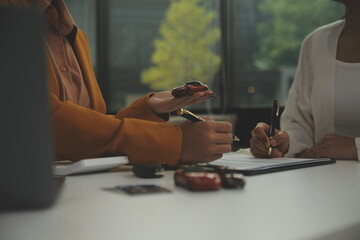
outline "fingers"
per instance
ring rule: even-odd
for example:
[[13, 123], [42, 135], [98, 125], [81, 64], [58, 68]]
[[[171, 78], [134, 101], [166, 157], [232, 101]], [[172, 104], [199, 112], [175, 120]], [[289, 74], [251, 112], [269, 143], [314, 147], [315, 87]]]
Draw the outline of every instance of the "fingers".
[[201, 117], [207, 121], [201, 122], [199, 122], [199, 127], [204, 128], [204, 131], [208, 131], [210, 133], [208, 137], [213, 143], [218, 144], [230, 144], [233, 142], [232, 129], [232, 125], [228, 122], [217, 122], [208, 117]]
[[205, 101], [209, 98], [213, 97], [214, 95], [214, 93], [210, 90], [206, 90], [208, 91], [198, 92], [195, 93], [190, 96], [186, 96], [181, 98], [174, 98], [172, 99], [174, 108], [179, 108], [192, 105], [198, 104]]
[[215, 95], [214, 94], [211, 90], [210, 90], [209, 90], [201, 92], [197, 92], [191, 95], [192, 96], [187, 96], [179, 98], [175, 98], [171, 93], [170, 91], [165, 91], [156, 93], [149, 98], [149, 103], [154, 112], [159, 113], [166, 113], [170, 112], [175, 111], [180, 108], [191, 105], [200, 103], [207, 100], [209, 98]]
[[183, 142], [182, 148], [181, 161], [188, 162], [209, 161], [217, 159], [221, 154], [226, 153], [231, 151], [231, 144], [233, 140], [231, 132], [232, 128], [232, 124], [225, 122], [220, 122], [208, 121], [206, 117], [203, 117], [207, 120], [205, 121], [193, 123], [189, 122], [185, 122], [180, 125], [182, 132], [182, 136]]
[[330, 145], [331, 141], [335, 136], [335, 134], [331, 133], [327, 133], [319, 140], [317, 144], [310, 149], [308, 149], [297, 155], [302, 158], [314, 158], [331, 157], [332, 154], [331, 153], [334, 148], [335, 147]]
[[208, 146], [207, 152], [211, 154], [220, 154], [227, 153], [231, 151], [231, 145], [233, 141], [233, 138], [231, 133], [232, 129], [232, 125], [230, 123], [224, 122], [203, 122], [204, 125], [207, 124], [209, 128], [209, 134], [207, 137], [210, 143]]
[[270, 142], [269, 138], [267, 134], [269, 127], [267, 124], [263, 123], [258, 123], [251, 133], [252, 137], [250, 140], [250, 146], [251, 144], [250, 150], [251, 152], [255, 157], [262, 158], [268, 157], [268, 149], [270, 146]]
[[187, 103], [186, 102], [186, 106], [189, 106], [198, 104], [203, 102], [212, 97], [205, 97], [201, 98], [195, 99]]
[[270, 156], [269, 155], [269, 148], [262, 148], [258, 146], [255, 145], [253, 148], [253, 145], [250, 149], [250, 150], [254, 157], [261, 158], [276, 158], [283, 157], [284, 154], [278, 149], [273, 147]]
[[187, 106], [192, 105], [189, 103], [193, 101], [194, 100], [189, 98], [191, 97], [185, 97], [183, 98], [175, 98], [171, 100], [169, 101], [171, 101], [172, 109], [177, 109]]
[[268, 131], [270, 127], [268, 124], [261, 122], [257, 123], [257, 124], [255, 128], [260, 128], [264, 130], [264, 131]]
[[283, 131], [278, 131], [276, 135], [271, 139], [270, 144], [272, 146], [278, 148], [281, 153], [282, 151], [282, 154], [286, 153], [288, 151], [289, 143], [289, 136], [287, 132]]
[[271, 153], [270, 158], [276, 158], [283, 157], [283, 153], [276, 148], [272, 148], [272, 152]]
[[[215, 138], [214, 140], [215, 144], [231, 144], [233, 142], [233, 138], [232, 134], [228, 133], [217, 133], [214, 138]], [[231, 148], [230, 149], [231, 151]]]
[[251, 153], [256, 157], [263, 158], [268, 157], [268, 147], [265, 147], [264, 143], [262, 141], [255, 137], [252, 137], [250, 141], [251, 146], [250, 149]]
[[297, 158], [321, 158], [325, 157], [325, 158], [329, 157], [329, 152], [325, 150], [327, 149], [316, 147], [312, 147], [314, 148], [308, 149], [296, 155]]
[[260, 140], [267, 148], [270, 147], [270, 142], [267, 132], [268, 134], [269, 129], [269, 125], [268, 125], [264, 123], [258, 123], [256, 127], [253, 129], [251, 133], [252, 137], [254, 137]]
[[227, 153], [231, 151], [231, 145], [229, 144], [215, 144], [214, 146], [213, 144], [211, 151], [210, 149], [210, 154], [222, 154]]
[[211, 97], [214, 96], [214, 92], [210, 90], [206, 90], [206, 91], [197, 92], [193, 93], [190, 97], [199, 98]]
[[[252, 154], [256, 157], [262, 157], [260, 158], [269, 157], [274, 158], [281, 157], [287, 152], [289, 144], [289, 137], [287, 132], [276, 130], [275, 136], [271, 139], [268, 137], [269, 125], [262, 123], [258, 123], [257, 125], [251, 133], [252, 137], [250, 141], [250, 145], [251, 145], [250, 149]], [[270, 156], [269, 155], [269, 147], [273, 147]]]
[[282, 143], [287, 140], [287, 139], [284, 133], [280, 131], [281, 132], [279, 132], [274, 136], [273, 137], [270, 141], [271, 146], [277, 146], [281, 144]]
[[221, 133], [231, 133], [232, 131], [232, 125], [228, 122], [213, 122], [215, 129], [216, 132]]
[[324, 147], [320, 146], [316, 146], [310, 149], [308, 154], [311, 155], [312, 158], [325, 158], [330, 157], [331, 153]]
[[207, 116], [202, 116], [200, 117], [206, 121], [202, 122], [200, 122], [196, 123], [203, 126], [200, 127], [202, 127], [215, 130], [215, 132], [220, 133], [231, 133], [233, 128], [232, 129], [232, 124], [228, 122], [215, 121], [211, 118]]
[[229, 153], [231, 150], [231, 144], [227, 143], [228, 144], [212, 144], [207, 146], [206, 153], [202, 158], [202, 162], [208, 162], [213, 161], [222, 157], [224, 155], [222, 154]]

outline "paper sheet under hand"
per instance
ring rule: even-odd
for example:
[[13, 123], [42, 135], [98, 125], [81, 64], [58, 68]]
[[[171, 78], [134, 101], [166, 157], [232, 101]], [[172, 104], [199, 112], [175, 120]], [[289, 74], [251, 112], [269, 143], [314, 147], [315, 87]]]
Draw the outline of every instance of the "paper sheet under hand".
[[[294, 158], [271, 158], [273, 159], [265, 158], [256, 158], [247, 154], [233, 153], [223, 154], [223, 157], [217, 160], [210, 163], [211, 165], [215, 165], [226, 166], [233, 169], [242, 170], [254, 169], [274, 166], [287, 164], [292, 165], [307, 163], [317, 161], [321, 161], [321, 159]], [[324, 159], [325, 162], [329, 159]]]

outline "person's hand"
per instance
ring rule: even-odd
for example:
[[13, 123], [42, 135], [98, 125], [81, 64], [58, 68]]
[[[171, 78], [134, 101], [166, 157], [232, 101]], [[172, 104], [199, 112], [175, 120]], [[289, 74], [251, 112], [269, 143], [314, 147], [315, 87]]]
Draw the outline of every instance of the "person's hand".
[[296, 157], [303, 158], [318, 158], [325, 157], [340, 160], [358, 160], [356, 146], [354, 137], [352, 138], [331, 133], [327, 133], [315, 146], [300, 153], [296, 155]]
[[183, 107], [200, 103], [204, 101], [213, 96], [213, 92], [210, 90], [205, 90], [207, 91], [197, 92], [194, 93], [190, 96], [183, 97], [181, 98], [175, 98], [171, 93], [171, 91], [165, 91], [156, 93], [149, 98], [149, 103], [153, 111], [159, 114], [166, 113], [167, 113], [178, 110], [178, 109]]
[[180, 125], [182, 133], [182, 147], [180, 159], [180, 163], [190, 163], [209, 162], [221, 158], [223, 153], [227, 153], [231, 151], [231, 144], [233, 140], [232, 133], [232, 125], [227, 122], [217, 122], [213, 121], [209, 118], [203, 117], [207, 121], [196, 122], [186, 121]]
[[[252, 137], [250, 141], [250, 150], [253, 155], [258, 158], [273, 158], [282, 157], [288, 151], [289, 145], [289, 136], [287, 132], [283, 131], [275, 130], [275, 134], [271, 140], [268, 135], [269, 129], [269, 125], [265, 123], [258, 123], [256, 127], [251, 132]], [[273, 147], [270, 157], [269, 154], [269, 150], [270, 146]]]

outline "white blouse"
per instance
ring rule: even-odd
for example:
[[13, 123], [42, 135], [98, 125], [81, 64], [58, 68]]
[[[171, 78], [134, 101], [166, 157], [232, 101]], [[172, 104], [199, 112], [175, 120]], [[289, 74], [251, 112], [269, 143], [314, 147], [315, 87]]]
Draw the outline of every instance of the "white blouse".
[[357, 105], [360, 101], [360, 63], [351, 63], [336, 61], [336, 70], [334, 86], [334, 133], [345, 136], [352, 137], [356, 137], [360, 136], [360, 106]]
[[[303, 43], [301, 48], [297, 70], [294, 81], [290, 90], [285, 109], [281, 117], [281, 129], [289, 133], [290, 142], [289, 151], [285, 156], [292, 157], [296, 154], [314, 146], [326, 133], [347, 133], [351, 130], [351, 136], [355, 137], [355, 143], [357, 148], [358, 160], [360, 160], [360, 135], [359, 128], [356, 124], [360, 125], [359, 116], [360, 109], [359, 104], [360, 97], [359, 83], [360, 79], [355, 83], [346, 84], [346, 81], [353, 81], [356, 76], [360, 76], [359, 70], [351, 70], [348, 76], [343, 70], [337, 68], [337, 62], [336, 57], [338, 40], [343, 28], [345, 24], [344, 20], [341, 20], [319, 28], [307, 36]], [[340, 108], [339, 105], [352, 107], [352, 113], [350, 108]], [[341, 87], [335, 87], [335, 84], [339, 84], [341, 78]], [[338, 124], [345, 119], [346, 117], [346, 124]], [[340, 88], [342, 92], [335, 90]]]

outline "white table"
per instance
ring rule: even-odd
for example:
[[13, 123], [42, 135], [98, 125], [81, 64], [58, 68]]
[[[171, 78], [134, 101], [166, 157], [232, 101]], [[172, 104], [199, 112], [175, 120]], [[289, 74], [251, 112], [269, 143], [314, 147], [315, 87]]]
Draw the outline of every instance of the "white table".
[[[274, 239], [278, 240], [305, 239], [343, 240], [350, 239], [360, 239], [360, 164], [356, 162], [339, 162], [335, 164], [254, 176], [246, 178], [247, 183], [244, 190], [222, 190], [215, 192], [194, 193], [175, 186], [172, 179], [173, 172], [167, 172], [165, 178], [155, 179], [140, 179], [133, 176], [131, 172], [97, 174], [68, 177], [56, 204], [48, 210], [12, 213], [8, 213], [0, 215], [0, 240], [108, 240], [156, 239], [187, 240], [192, 239], [201, 240], [244, 239]], [[133, 196], [108, 192], [101, 189], [121, 184], [151, 184], [157, 184], [172, 190], [172, 193], [164, 193]]]

